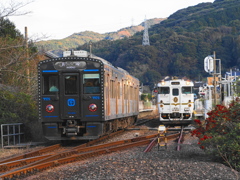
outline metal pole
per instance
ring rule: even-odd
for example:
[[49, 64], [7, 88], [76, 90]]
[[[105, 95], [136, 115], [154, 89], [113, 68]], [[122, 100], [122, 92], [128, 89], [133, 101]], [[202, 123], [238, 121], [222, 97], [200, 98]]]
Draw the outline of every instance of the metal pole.
[[10, 141], [9, 130], [9, 126], [7, 126], [7, 130], [8, 140], [8, 145], [9, 147]]
[[15, 129], [15, 125], [13, 125], [13, 145], [17, 144], [16, 143], [15, 137], [16, 135]]
[[1, 125], [1, 140], [2, 148], [4, 148], [3, 141], [3, 125]]
[[25, 27], [25, 51], [26, 55], [25, 53], [26, 57], [25, 55], [26, 59], [26, 64], [27, 62], [26, 67], [26, 73], [28, 85], [27, 90], [30, 91], [30, 66], [29, 68], [30, 64], [29, 59], [28, 42], [28, 29], [29, 28]]
[[19, 145], [20, 143], [20, 139], [21, 133], [20, 135], [21, 131], [20, 128], [20, 124], [18, 124], [18, 135], [19, 133], [18, 140]]
[[217, 102], [217, 98], [216, 85], [216, 79], [217, 75], [216, 74], [216, 55], [214, 50], [214, 75], [213, 73], [214, 77], [214, 106], [216, 106]]
[[92, 41], [90, 39], [89, 43], [90, 51], [90, 57], [92, 57]]

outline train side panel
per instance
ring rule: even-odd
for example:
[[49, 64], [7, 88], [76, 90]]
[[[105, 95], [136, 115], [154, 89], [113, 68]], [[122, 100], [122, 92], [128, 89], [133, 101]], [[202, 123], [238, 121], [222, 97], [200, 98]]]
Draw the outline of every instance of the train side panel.
[[109, 67], [105, 67], [105, 78], [104, 87], [105, 91], [104, 93], [106, 98], [105, 99], [105, 116], [106, 120], [108, 120], [127, 117], [132, 116], [137, 116], [139, 112], [138, 106], [139, 96], [138, 97], [139, 91], [139, 84], [138, 80], [132, 77], [128, 74], [125, 72], [119, 72], [115, 70], [115, 71]]

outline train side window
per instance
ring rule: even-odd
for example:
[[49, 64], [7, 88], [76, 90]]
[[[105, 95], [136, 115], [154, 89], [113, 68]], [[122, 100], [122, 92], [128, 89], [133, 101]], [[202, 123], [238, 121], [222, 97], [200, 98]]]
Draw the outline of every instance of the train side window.
[[43, 95], [49, 95], [54, 94], [59, 91], [58, 84], [58, 76], [56, 75], [44, 75], [43, 78], [44, 83], [43, 88]]
[[77, 88], [77, 76], [75, 75], [68, 75], [66, 76], [65, 77], [65, 94], [68, 95], [76, 94], [78, 93]]
[[185, 94], [191, 94], [192, 92], [192, 88], [190, 87], [182, 87], [182, 93]]
[[83, 74], [83, 80], [84, 94], [99, 94], [100, 92], [100, 75], [98, 74]]
[[158, 91], [160, 95], [161, 94], [169, 94], [170, 90], [169, 91], [169, 87], [160, 87]]
[[179, 94], [179, 89], [172, 89], [172, 95], [174, 96], [178, 96]]

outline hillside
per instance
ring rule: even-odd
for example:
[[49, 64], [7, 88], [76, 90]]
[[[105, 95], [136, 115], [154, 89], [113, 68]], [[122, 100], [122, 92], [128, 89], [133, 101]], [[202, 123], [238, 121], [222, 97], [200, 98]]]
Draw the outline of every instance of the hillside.
[[[240, 1], [236, 0], [215, 0], [215, 3], [203, 3], [180, 10], [168, 17], [168, 19], [152, 26], [149, 31], [150, 46], [142, 46], [142, 33], [137, 33], [130, 38], [113, 41], [103, 40], [93, 43], [93, 53], [109, 61], [116, 66], [122, 67], [137, 77], [146, 85], [153, 87], [155, 83], [159, 81], [164, 76], [186, 76], [194, 80], [200, 80], [209, 75], [204, 70], [203, 65], [203, 61], [206, 56], [211, 55], [215, 51], [218, 59], [221, 59], [222, 67], [222, 72], [229, 70], [229, 68], [239, 68], [240, 60]], [[86, 44], [77, 48], [79, 49], [89, 50]]]
[[[176, 12], [160, 23], [157, 23], [149, 28], [149, 34], [150, 46], [142, 46], [142, 31], [135, 31], [133, 36], [126, 38], [130, 31], [125, 31], [126, 27], [112, 34], [104, 34], [103, 39], [99, 38], [96, 42], [92, 39], [92, 53], [109, 61], [114, 65], [125, 69], [138, 78], [145, 85], [150, 85], [152, 88], [163, 76], [186, 76], [193, 80], [201, 80], [208, 76], [203, 67], [203, 61], [206, 56], [212, 55], [215, 50], [218, 59], [221, 59], [222, 69], [222, 74], [231, 68], [235, 68], [239, 69], [240, 59], [240, 0], [216, 0], [212, 3], [201, 3], [195, 6], [187, 7]], [[75, 48], [89, 51], [89, 45], [86, 43]], [[91, 37], [88, 33], [88, 36], [84, 34], [84, 36]], [[114, 37], [117, 33], [117, 38]]]
[[[123, 28], [119, 30], [116, 32], [111, 32], [103, 34], [98, 33], [90, 31], [86, 31], [77, 33], [75, 33], [63, 39], [57, 40], [40, 41], [36, 43], [36, 46], [43, 48], [48, 51], [49, 50], [57, 53], [59, 49], [60, 50], [73, 49], [80, 45], [82, 45], [89, 42], [89, 41], [96, 42], [102, 40], [115, 40], [122, 39], [126, 37], [129, 37], [133, 35], [137, 32], [141, 32], [144, 28], [144, 24], [142, 22], [140, 25]], [[148, 20], [148, 25], [151, 26], [155, 24], [157, 24], [166, 19], [162, 18], [154, 18], [156, 19], [152, 19]]]

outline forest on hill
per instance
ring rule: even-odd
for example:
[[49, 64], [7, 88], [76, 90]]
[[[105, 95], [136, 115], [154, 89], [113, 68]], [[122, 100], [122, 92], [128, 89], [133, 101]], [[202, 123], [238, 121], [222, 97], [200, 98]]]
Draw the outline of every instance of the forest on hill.
[[[203, 3], [180, 10], [173, 14], [166, 20], [149, 28], [149, 34], [150, 46], [142, 46], [142, 40], [143, 32], [137, 32], [135, 35], [114, 41], [105, 39], [92, 44], [92, 53], [109, 61], [114, 65], [125, 69], [138, 78], [146, 85], [153, 87], [155, 83], [165, 76], [185, 76], [193, 80], [200, 80], [209, 75], [204, 70], [203, 64], [205, 56], [212, 55], [215, 50], [217, 59], [221, 59], [223, 73], [231, 68], [239, 68], [240, 56], [240, 1], [236, 0], [216, 0], [212, 3]], [[89, 45], [86, 43], [76, 49], [89, 50]]]
[[[102, 40], [108, 40], [112, 41], [132, 36], [136, 33], [142, 31], [144, 28], [144, 23], [142, 23], [136, 26], [132, 26], [123, 28], [115, 32], [110, 32], [102, 34], [96, 32], [88, 31], [81, 32], [77, 33], [75, 33], [63, 39], [55, 40], [40, 41], [36, 43], [36, 45], [39, 49], [43, 49], [42, 48], [46, 51], [50, 51], [54, 53], [55, 54], [61, 54], [61, 51], [68, 49], [73, 49], [90, 41], [92, 42], [96, 42]], [[150, 27], [155, 24], [157, 24], [166, 19], [167, 18], [153, 18], [155, 19], [151, 19], [147, 20], [147, 22]]]
[[[83, 38], [82, 45], [74, 44], [80, 49], [89, 51], [89, 40], [92, 39], [92, 53], [107, 60], [114, 65], [125, 69], [138, 78], [145, 85], [150, 85], [151, 87], [165, 76], [185, 76], [193, 80], [200, 80], [209, 75], [204, 71], [203, 64], [204, 58], [215, 51], [218, 59], [221, 59], [223, 73], [231, 68], [239, 69], [240, 55], [240, 1], [236, 0], [216, 0], [212, 3], [203, 3], [180, 10], [174, 13], [165, 20], [158, 18], [147, 21], [151, 26], [149, 29], [150, 46], [142, 46], [143, 32], [143, 25], [134, 27], [124, 28], [116, 32], [105, 34], [103, 38], [98, 34], [91, 32], [82, 32], [73, 34], [66, 40], [66, 44], [72, 44], [71, 39]], [[0, 71], [1, 82], [8, 85], [21, 86], [22, 90], [26, 87], [24, 84], [28, 83], [26, 80], [26, 74], [25, 63], [31, 64], [30, 73], [32, 78], [36, 68], [36, 63], [43, 58], [36, 55], [40, 49], [36, 49], [35, 44], [29, 41], [27, 52], [30, 53], [26, 59], [25, 41], [22, 35], [15, 29], [15, 25], [5, 17], [0, 17], [0, 23], [1, 27], [0, 32], [1, 43], [0, 52], [0, 58], [2, 59]], [[4, 46], [15, 47], [22, 47], [20, 48], [7, 48]], [[19, 43], [22, 45], [13, 45], [10, 43]], [[27, 59], [30, 62], [23, 62]], [[34, 78], [27, 81], [32, 80], [34, 84]], [[90, 38], [86, 39], [82, 36]]]

